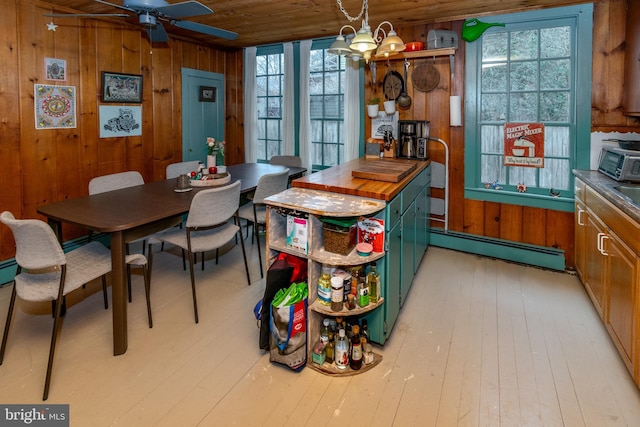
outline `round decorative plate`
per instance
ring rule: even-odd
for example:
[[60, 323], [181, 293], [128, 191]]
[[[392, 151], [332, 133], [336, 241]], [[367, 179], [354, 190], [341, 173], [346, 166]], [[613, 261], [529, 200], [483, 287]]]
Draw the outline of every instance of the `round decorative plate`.
[[417, 67], [413, 70], [412, 79], [413, 87], [421, 91], [428, 92], [436, 88], [439, 83], [440, 79], [440, 75], [437, 69], [430, 63], [424, 63], [416, 66]]
[[383, 89], [386, 100], [392, 100], [396, 101], [404, 90], [404, 81], [402, 77], [398, 72], [394, 70], [389, 70], [386, 74], [384, 78], [383, 85]]

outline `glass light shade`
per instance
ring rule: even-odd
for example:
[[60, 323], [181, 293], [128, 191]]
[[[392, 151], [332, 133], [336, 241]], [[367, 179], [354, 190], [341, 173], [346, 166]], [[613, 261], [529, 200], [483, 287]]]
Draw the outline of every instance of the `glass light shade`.
[[400, 52], [405, 50], [406, 46], [402, 40], [394, 31], [390, 31], [388, 36], [382, 40], [380, 47], [384, 47], [391, 52]]
[[381, 45], [378, 49], [375, 55], [375, 57], [388, 57], [396, 54], [399, 52], [392, 52], [389, 48], [388, 46], [383, 46]]
[[332, 44], [328, 50], [328, 53], [339, 55], [349, 55], [353, 52], [346, 43], [344, 37], [340, 34]]
[[363, 28], [361, 28], [356, 35], [349, 46], [352, 50], [360, 52], [364, 52], [377, 49], [377, 44], [373, 39], [371, 33]]

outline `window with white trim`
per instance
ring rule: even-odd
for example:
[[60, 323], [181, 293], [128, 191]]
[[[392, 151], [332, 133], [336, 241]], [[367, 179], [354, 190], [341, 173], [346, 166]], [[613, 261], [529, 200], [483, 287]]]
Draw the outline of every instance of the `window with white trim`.
[[280, 52], [258, 53], [256, 57], [256, 93], [257, 97], [258, 121], [257, 156], [258, 161], [266, 162], [274, 155], [280, 155], [283, 137], [282, 124], [282, 114], [284, 71], [284, 56], [280, 48]]

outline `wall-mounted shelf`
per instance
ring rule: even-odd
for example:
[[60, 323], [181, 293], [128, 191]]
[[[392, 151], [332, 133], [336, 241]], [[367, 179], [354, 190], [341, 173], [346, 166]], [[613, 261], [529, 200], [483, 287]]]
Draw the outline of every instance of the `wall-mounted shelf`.
[[378, 57], [380, 58], [373, 57], [369, 60], [374, 62], [387, 61], [401, 60], [408, 59], [417, 59], [433, 57], [440, 56], [450, 56], [455, 55], [456, 48], [443, 48], [439, 49], [424, 50], [409, 52], [401, 52], [398, 54], [388, 57]]

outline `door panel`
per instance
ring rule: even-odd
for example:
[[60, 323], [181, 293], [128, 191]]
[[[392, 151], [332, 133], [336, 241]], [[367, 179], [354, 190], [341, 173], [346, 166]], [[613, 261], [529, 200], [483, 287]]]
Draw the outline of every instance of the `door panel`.
[[[183, 141], [182, 151], [183, 161], [198, 160], [206, 162], [206, 138], [210, 136], [223, 141], [225, 137], [224, 130], [224, 107], [225, 103], [224, 96], [224, 75], [221, 74], [186, 68], [182, 68], [182, 77]], [[206, 88], [206, 95], [212, 95], [200, 100], [201, 88]]]

